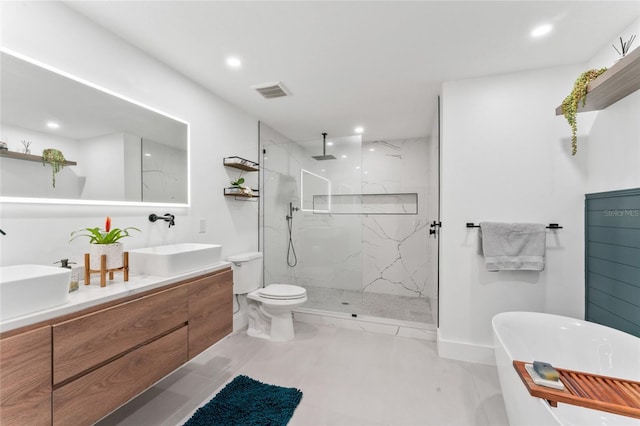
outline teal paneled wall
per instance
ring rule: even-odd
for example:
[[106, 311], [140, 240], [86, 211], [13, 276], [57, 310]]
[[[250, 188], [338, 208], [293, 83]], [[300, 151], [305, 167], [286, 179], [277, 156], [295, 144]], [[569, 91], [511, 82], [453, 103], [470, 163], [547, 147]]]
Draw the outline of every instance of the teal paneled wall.
[[634, 189], [590, 194], [586, 194], [585, 209], [586, 220], [585, 241], [585, 264], [586, 268], [585, 309], [587, 320], [608, 326], [640, 337], [640, 189]]

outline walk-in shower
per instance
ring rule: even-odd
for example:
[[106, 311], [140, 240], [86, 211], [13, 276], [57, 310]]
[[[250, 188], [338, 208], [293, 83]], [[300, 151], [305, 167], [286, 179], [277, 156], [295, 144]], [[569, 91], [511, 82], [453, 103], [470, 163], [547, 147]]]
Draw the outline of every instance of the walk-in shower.
[[[261, 173], [261, 249], [264, 253], [265, 268], [264, 283], [286, 283], [301, 286], [307, 290], [308, 300], [301, 309], [336, 312], [346, 316], [384, 318], [414, 323], [434, 324], [431, 306], [436, 296], [435, 282], [430, 278], [432, 265], [429, 256], [429, 219], [424, 213], [429, 185], [426, 175], [427, 139], [423, 138], [388, 141], [362, 142], [361, 135], [318, 139], [302, 142], [291, 141], [261, 123], [260, 131]], [[332, 161], [317, 161], [327, 159], [327, 145], [331, 148]], [[316, 156], [320, 143], [323, 147], [323, 156]]]

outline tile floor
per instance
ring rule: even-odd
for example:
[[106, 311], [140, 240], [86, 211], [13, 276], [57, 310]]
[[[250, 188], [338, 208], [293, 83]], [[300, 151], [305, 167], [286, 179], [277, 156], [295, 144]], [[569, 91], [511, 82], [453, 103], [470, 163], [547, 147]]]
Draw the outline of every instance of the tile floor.
[[308, 300], [304, 305], [304, 309], [316, 309], [326, 311], [336, 312], [407, 321], [434, 324], [430, 301], [427, 297], [411, 297], [345, 290], [306, 286]]
[[238, 374], [244, 374], [263, 382], [302, 389], [304, 396], [289, 425], [333, 425], [348, 426], [367, 425], [504, 425], [508, 423], [495, 367], [438, 358], [435, 342], [295, 322], [296, 340], [284, 343], [276, 343], [249, 337], [243, 332], [230, 335], [126, 405], [101, 421], [99, 425], [171, 426], [183, 424], [197, 407], [205, 403]]

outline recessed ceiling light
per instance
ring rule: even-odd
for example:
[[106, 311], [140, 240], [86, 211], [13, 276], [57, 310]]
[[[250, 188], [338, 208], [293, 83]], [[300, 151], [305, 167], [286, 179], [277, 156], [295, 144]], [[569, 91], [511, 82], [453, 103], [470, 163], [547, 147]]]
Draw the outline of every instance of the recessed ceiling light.
[[232, 68], [236, 69], [241, 67], [242, 64], [239, 58], [235, 57], [231, 57], [227, 58], [226, 62], [229, 67]]
[[144, 156], [147, 157], [151, 157], [151, 154], [149, 153], [145, 153]]
[[326, 169], [321, 169], [322, 172], [326, 172]]
[[356, 134], [360, 134], [364, 132], [364, 128], [362, 127], [356, 127], [354, 130], [354, 131]]
[[359, 166], [354, 167], [357, 169], [361, 169], [361, 167]]
[[47, 127], [53, 129], [57, 129], [61, 126], [57, 123], [51, 121], [46, 123]]
[[373, 152], [374, 150], [375, 152], [375, 148], [369, 148], [369, 151]]
[[329, 142], [328, 140], [327, 145], [330, 146], [334, 145], [334, 143], [330, 141]]
[[531, 36], [534, 37], [540, 37], [545, 35], [552, 31], [552, 25], [548, 24], [544, 24], [534, 28], [531, 32]]
[[342, 155], [341, 158], [347, 158], [347, 155]]

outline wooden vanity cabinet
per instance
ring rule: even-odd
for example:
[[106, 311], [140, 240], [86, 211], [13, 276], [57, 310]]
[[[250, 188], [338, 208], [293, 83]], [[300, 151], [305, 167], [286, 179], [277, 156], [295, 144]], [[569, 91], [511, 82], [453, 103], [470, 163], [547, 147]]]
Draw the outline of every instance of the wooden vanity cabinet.
[[134, 296], [128, 296], [72, 314], [43, 322], [39, 328], [35, 325], [25, 327], [25, 331], [13, 330], [0, 340], [0, 426], [27, 425], [90, 425], [107, 415], [175, 370], [232, 331], [232, 271], [227, 268], [222, 270], [169, 285]]
[[51, 425], [51, 326], [46, 326], [0, 340], [0, 425], [4, 426], [45, 425]]
[[229, 270], [218, 274], [198, 279], [188, 284], [189, 290], [189, 359], [194, 357], [233, 331], [233, 272]]

